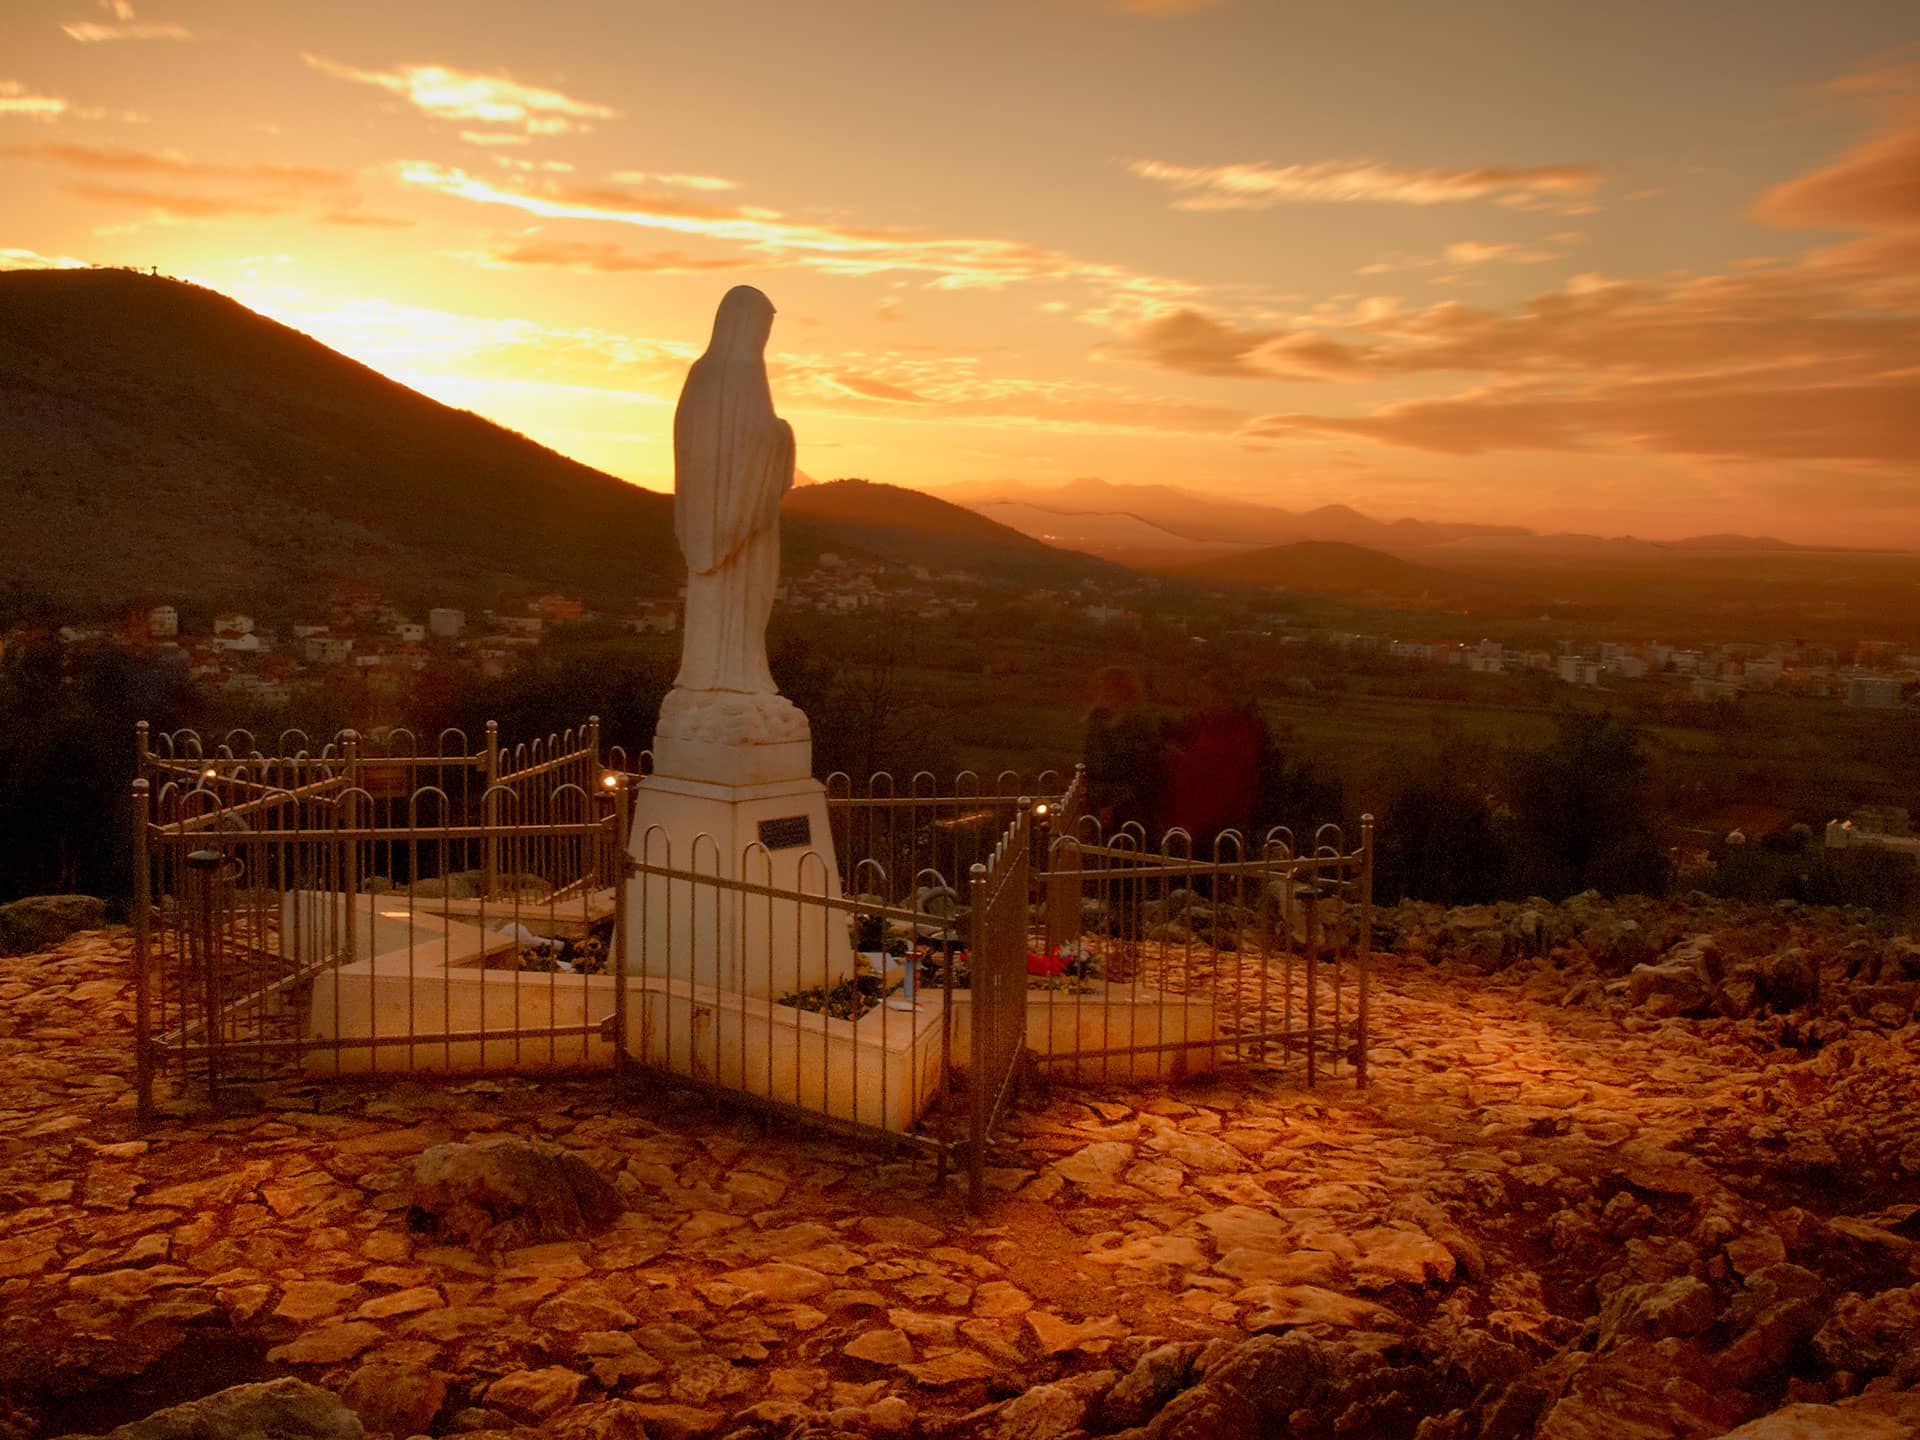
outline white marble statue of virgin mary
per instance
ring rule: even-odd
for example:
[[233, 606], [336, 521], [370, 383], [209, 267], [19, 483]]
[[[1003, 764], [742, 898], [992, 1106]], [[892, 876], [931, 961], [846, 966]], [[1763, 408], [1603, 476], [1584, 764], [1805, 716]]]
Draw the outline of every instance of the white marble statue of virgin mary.
[[689, 739], [737, 743], [791, 740], [807, 734], [805, 716], [779, 695], [768, 666], [765, 633], [778, 583], [780, 562], [779, 509], [794, 476], [795, 444], [792, 428], [773, 411], [764, 355], [775, 311], [770, 299], [755, 287], [737, 286], [722, 297], [707, 350], [690, 368], [674, 420], [675, 532], [688, 569], [681, 667], [661, 717], [661, 733]]

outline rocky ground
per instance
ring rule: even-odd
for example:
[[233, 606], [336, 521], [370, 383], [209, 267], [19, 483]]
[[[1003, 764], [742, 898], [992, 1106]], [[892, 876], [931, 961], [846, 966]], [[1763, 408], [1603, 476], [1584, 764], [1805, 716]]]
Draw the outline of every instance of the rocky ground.
[[978, 1219], [933, 1186], [930, 1167], [736, 1117], [686, 1096], [644, 1088], [616, 1100], [605, 1078], [309, 1087], [278, 1092], [251, 1113], [132, 1125], [127, 936], [95, 930], [0, 964], [0, 1436], [96, 1434], [189, 1401], [133, 1436], [427, 1434], [637, 1440], [642, 1436], [1417, 1437], [1421, 1440], [1769, 1440], [1920, 1435], [1920, 1024], [1920, 947], [1853, 914], [1585, 899], [1447, 912], [1411, 905], [1381, 915], [1371, 1089], [1342, 1074], [1309, 1093], [1295, 1071], [1238, 1073], [1170, 1088], [1052, 1089], [1019, 1108], [994, 1159], [992, 1205]]

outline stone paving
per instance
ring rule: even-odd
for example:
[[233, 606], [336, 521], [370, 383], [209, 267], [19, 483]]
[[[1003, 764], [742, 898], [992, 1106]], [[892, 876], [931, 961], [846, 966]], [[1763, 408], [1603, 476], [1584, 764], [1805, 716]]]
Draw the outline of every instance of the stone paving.
[[[1172, 1353], [1188, 1379], [1227, 1343], [1297, 1331], [1382, 1353], [1439, 1335], [1497, 1351], [1502, 1384], [1531, 1369], [1555, 1379], [1508, 1435], [1715, 1436], [1789, 1398], [1818, 1409], [1863, 1387], [1920, 1382], [1920, 1351], [1794, 1375], [1791, 1355], [1686, 1377], [1714, 1346], [1740, 1343], [1740, 1286], [1757, 1271], [1831, 1255], [1822, 1284], [1868, 1305], [1920, 1280], [1909, 1200], [1920, 1200], [1920, 1027], [1863, 1028], [1814, 1051], [1785, 1046], [1777, 1021], [1633, 1020], [1608, 1007], [1561, 1004], [1582, 979], [1578, 954], [1485, 976], [1383, 956], [1375, 980], [1374, 1086], [1357, 1093], [1348, 1066], [1309, 1092], [1297, 1072], [1235, 1072], [1179, 1087], [1052, 1089], [1017, 1109], [993, 1158], [988, 1213], [972, 1217], [926, 1163], [766, 1126], [695, 1097], [644, 1088], [616, 1104], [606, 1079], [314, 1085], [278, 1092], [257, 1112], [133, 1127], [128, 936], [103, 930], [0, 967], [0, 1435], [98, 1431], [227, 1384], [292, 1374], [345, 1396], [371, 1432], [663, 1436], [790, 1433], [1064, 1435], [1145, 1423], [1151, 1433], [1195, 1434], [1133, 1399]], [[431, 1145], [503, 1134], [557, 1143], [613, 1181], [625, 1209], [602, 1235], [491, 1253], [438, 1242], [409, 1223], [413, 1160]], [[1469, 1389], [1450, 1418], [1428, 1413], [1422, 1437], [1489, 1434]], [[1340, 1433], [1412, 1435], [1420, 1414], [1356, 1421]], [[1650, 1364], [1671, 1381], [1650, 1398], [1635, 1388]]]

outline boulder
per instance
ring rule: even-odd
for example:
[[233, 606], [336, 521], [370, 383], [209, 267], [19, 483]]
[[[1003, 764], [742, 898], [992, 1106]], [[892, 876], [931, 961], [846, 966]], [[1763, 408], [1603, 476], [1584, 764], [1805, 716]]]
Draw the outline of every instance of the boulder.
[[107, 1432], [105, 1440], [362, 1440], [364, 1425], [337, 1395], [293, 1378], [274, 1381], [236, 1386], [194, 1401], [171, 1407]]
[[101, 899], [83, 895], [45, 895], [26, 897], [0, 906], [0, 955], [31, 953], [51, 946], [77, 932], [98, 928], [105, 923], [105, 903]]
[[1920, 1392], [1861, 1396], [1832, 1405], [1795, 1403], [1725, 1433], [1719, 1440], [1909, 1440], [1920, 1431]]
[[[1720, 1357], [1721, 1368], [1736, 1385], [1750, 1383], [1770, 1370], [1787, 1363], [1795, 1351], [1821, 1328], [1832, 1306], [1827, 1285], [1817, 1274], [1800, 1266], [1781, 1261], [1744, 1268], [1745, 1286], [1734, 1298], [1722, 1319], [1734, 1338]], [[1769, 1236], [1773, 1243], [1751, 1237], [1728, 1245], [1729, 1260], [1739, 1269], [1749, 1260], [1765, 1260], [1785, 1251], [1777, 1236]]]
[[1761, 988], [1768, 1004], [1777, 1011], [1791, 1010], [1812, 1002], [1818, 997], [1819, 979], [1818, 967], [1813, 957], [1800, 947], [1790, 947], [1759, 959], [1756, 967]]
[[541, 1440], [650, 1440], [642, 1407], [631, 1401], [616, 1398], [575, 1406], [564, 1411], [540, 1429]]
[[1630, 972], [1627, 996], [1629, 1004], [1665, 1015], [1702, 1015], [1715, 1002], [1714, 984], [1693, 963], [1664, 961], [1658, 965], [1638, 964]]
[[1881, 971], [1883, 975], [1911, 980], [1920, 980], [1920, 942], [1910, 937], [1899, 937], [1890, 942], [1884, 953]]
[[1920, 1381], [1920, 1285], [1886, 1290], [1870, 1297], [1852, 1294], [1840, 1298], [1830, 1318], [1813, 1338], [1813, 1352], [1828, 1369], [1864, 1376], [1893, 1375], [1909, 1384]]
[[[1631, 971], [1635, 966], [1652, 962], [1656, 953], [1653, 943], [1636, 921], [1607, 913], [1588, 910], [1572, 912], [1580, 919], [1579, 940], [1602, 972], [1618, 975]], [[1566, 903], [1573, 910], [1574, 900]]]
[[415, 1162], [410, 1218], [416, 1228], [474, 1247], [508, 1248], [556, 1240], [582, 1238], [608, 1227], [623, 1209], [614, 1186], [577, 1155], [558, 1147], [507, 1137], [473, 1142], [436, 1145], [421, 1153]]
[[535, 1424], [556, 1416], [573, 1405], [586, 1381], [585, 1375], [560, 1366], [547, 1367], [510, 1372], [489, 1386], [484, 1396], [486, 1405], [524, 1423]]
[[1169, 1399], [1186, 1385], [1201, 1347], [1200, 1342], [1174, 1342], [1161, 1345], [1147, 1351], [1105, 1397], [1101, 1411], [1109, 1426], [1125, 1427], [1144, 1423], [1159, 1411]]
[[427, 1433], [447, 1396], [446, 1378], [423, 1365], [377, 1361], [362, 1365], [348, 1378], [341, 1397], [373, 1432], [407, 1436]]
[[1033, 1387], [1007, 1404], [999, 1413], [987, 1433], [991, 1440], [1059, 1440], [1084, 1433], [1083, 1426], [1089, 1413], [1116, 1378], [1113, 1371], [1104, 1369]]
[[1291, 1412], [1302, 1407], [1324, 1376], [1325, 1362], [1318, 1345], [1301, 1334], [1255, 1336], [1212, 1361], [1200, 1382], [1176, 1395], [1142, 1431], [1131, 1432], [1155, 1440], [1212, 1440], [1277, 1433]]
[[1605, 1351], [1630, 1338], [1661, 1339], [1699, 1334], [1713, 1322], [1717, 1308], [1710, 1287], [1690, 1274], [1665, 1281], [1623, 1286], [1609, 1297], [1601, 1309], [1599, 1348]]

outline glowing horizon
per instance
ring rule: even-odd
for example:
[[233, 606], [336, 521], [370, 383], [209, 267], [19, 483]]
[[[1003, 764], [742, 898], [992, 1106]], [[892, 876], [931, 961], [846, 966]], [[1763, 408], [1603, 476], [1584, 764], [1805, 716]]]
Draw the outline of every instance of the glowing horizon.
[[0, 173], [12, 203], [0, 228], [0, 268], [75, 262], [148, 266], [211, 286], [409, 385], [650, 489], [670, 488], [670, 408], [723, 290], [752, 282], [781, 307], [769, 356], [778, 407], [796, 424], [802, 471], [939, 489], [987, 481], [1157, 483], [1299, 511], [1338, 502], [1367, 513], [1663, 539], [1730, 530], [1809, 543], [1920, 547], [1920, 17], [1893, 3], [1840, 4], [1813, 30], [1787, 5], [1716, 18], [1649, 3], [1551, 17], [1511, 0], [1463, 16], [1398, 5], [1391, 24], [1349, 13], [1287, 15], [1246, 0], [1145, 7], [1127, 0], [995, 0], [969, 7], [774, 6], [727, 0], [692, 13], [611, 16], [563, 3], [531, 26], [518, 6], [338, 7], [292, 16], [218, 0], [30, 0], [0, 20]]

